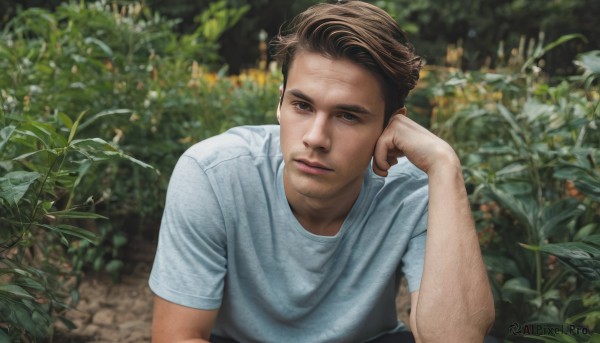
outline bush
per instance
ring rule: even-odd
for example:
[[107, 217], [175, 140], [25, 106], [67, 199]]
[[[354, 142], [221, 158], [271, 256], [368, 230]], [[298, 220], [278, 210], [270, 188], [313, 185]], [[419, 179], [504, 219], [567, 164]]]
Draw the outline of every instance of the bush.
[[226, 68], [213, 69], [218, 60], [216, 39], [229, 25], [221, 26], [214, 18], [238, 17], [244, 13], [221, 5], [212, 7], [202, 16], [196, 32], [179, 36], [172, 31], [175, 23], [153, 14], [140, 4], [120, 6], [97, 3], [63, 4], [54, 13], [34, 8], [18, 13], [0, 35], [0, 69], [7, 72], [0, 74], [0, 158], [0, 281], [0, 341], [22, 337], [40, 341], [52, 335], [54, 322], [68, 307], [77, 303], [77, 287], [82, 271], [107, 271], [117, 276], [123, 267], [122, 249], [134, 234], [153, 236], [161, 213], [169, 175], [178, 157], [191, 144], [236, 125], [275, 121], [279, 74], [254, 69], [235, 76], [226, 76]]
[[[435, 127], [441, 136], [453, 144], [462, 160], [467, 181], [471, 189], [471, 199], [484, 256], [496, 301], [495, 335], [505, 336], [510, 325], [530, 323], [576, 324], [591, 331], [600, 329], [600, 303], [596, 293], [600, 282], [600, 172], [597, 162], [600, 158], [600, 114], [598, 81], [600, 74], [600, 52], [594, 51], [579, 56], [577, 63], [583, 71], [583, 75], [548, 82], [530, 60], [517, 70], [504, 70], [500, 73], [478, 72], [449, 72], [440, 83], [429, 90], [437, 106], [433, 109]], [[589, 334], [578, 338], [577, 342], [590, 340]]]
[[234, 125], [273, 122], [278, 93], [278, 75], [270, 72], [251, 71], [240, 76], [227, 77], [225, 67], [215, 72], [210, 66], [216, 63], [219, 32], [229, 26], [214, 25], [214, 18], [239, 17], [241, 11], [213, 5], [201, 18], [199, 28], [191, 34], [179, 36], [173, 32], [174, 22], [152, 14], [143, 6], [136, 4], [119, 7], [98, 3], [85, 5], [61, 5], [54, 14], [38, 9], [30, 9], [18, 15], [7, 27], [0, 42], [1, 68], [10, 72], [0, 77], [0, 87], [12, 101], [10, 105], [20, 107], [25, 113], [43, 117], [66, 115], [86, 111], [87, 115], [79, 129], [81, 137], [99, 137], [112, 143], [127, 153], [156, 167], [160, 174], [137, 169], [125, 163], [113, 162], [101, 165], [103, 172], [86, 179], [80, 187], [96, 199], [98, 211], [112, 218], [114, 226], [131, 227], [130, 233], [138, 233], [137, 228], [155, 225], [159, 218], [169, 174], [180, 154], [194, 142], [221, 132]]
[[56, 316], [69, 326], [73, 325], [61, 315], [69, 308], [69, 304], [76, 305], [78, 298], [79, 273], [71, 267], [64, 255], [66, 248], [80, 240], [97, 243], [96, 232], [75, 225], [83, 220], [107, 219], [89, 210], [93, 202], [73, 203], [79, 185], [96, 161], [122, 157], [145, 167], [149, 166], [126, 155], [100, 138], [74, 139], [82, 115], [73, 122], [67, 116], [59, 115], [47, 118], [33, 117], [15, 110], [7, 116], [3, 110], [0, 119], [4, 127], [0, 132], [0, 157], [2, 172], [0, 178], [0, 222], [3, 228], [0, 232], [0, 321], [0, 341], [15, 341], [27, 336], [35, 340], [51, 337]]

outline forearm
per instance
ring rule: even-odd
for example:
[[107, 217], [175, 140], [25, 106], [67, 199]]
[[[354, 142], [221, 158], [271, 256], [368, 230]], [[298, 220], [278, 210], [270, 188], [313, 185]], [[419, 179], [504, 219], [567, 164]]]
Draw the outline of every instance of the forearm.
[[424, 269], [419, 296], [416, 318], [419, 334], [424, 342], [436, 341], [451, 342], [481, 342], [494, 317], [494, 306], [486, 270], [483, 262], [466, 192], [459, 161], [454, 154], [447, 154], [447, 160], [438, 169], [432, 168], [428, 171], [429, 179], [429, 207], [428, 228]]
[[159, 343], [175, 342], [186, 343], [203, 343], [209, 341], [210, 334], [214, 326], [218, 310], [200, 310], [176, 304], [166, 300], [158, 296], [154, 296], [154, 304], [152, 328], [152, 343]]

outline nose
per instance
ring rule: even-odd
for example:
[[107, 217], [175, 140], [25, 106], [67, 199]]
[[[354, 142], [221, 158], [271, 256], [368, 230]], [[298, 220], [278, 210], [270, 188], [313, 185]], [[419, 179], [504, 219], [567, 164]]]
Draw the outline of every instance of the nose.
[[309, 126], [303, 137], [303, 142], [306, 148], [325, 151], [329, 150], [331, 146], [331, 139], [329, 123], [327, 116], [318, 114], [313, 116], [312, 120], [310, 121]]

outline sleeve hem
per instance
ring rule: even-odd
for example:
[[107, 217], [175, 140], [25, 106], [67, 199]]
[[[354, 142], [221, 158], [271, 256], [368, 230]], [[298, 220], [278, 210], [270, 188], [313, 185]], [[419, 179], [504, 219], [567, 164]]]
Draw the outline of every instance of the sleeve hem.
[[160, 284], [156, 279], [150, 278], [148, 283], [151, 290], [155, 295], [175, 304], [196, 309], [205, 310], [215, 310], [220, 308], [221, 304], [221, 299], [200, 297], [200, 296], [184, 294], [174, 290], [169, 289]]

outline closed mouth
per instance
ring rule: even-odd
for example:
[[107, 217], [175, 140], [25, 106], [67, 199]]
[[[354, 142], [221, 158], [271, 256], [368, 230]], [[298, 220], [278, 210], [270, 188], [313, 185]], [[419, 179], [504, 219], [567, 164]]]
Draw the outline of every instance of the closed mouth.
[[332, 171], [334, 170], [320, 163], [315, 161], [311, 161], [303, 159], [296, 159], [295, 162], [300, 163], [307, 166], [311, 168], [319, 169], [325, 171]]

